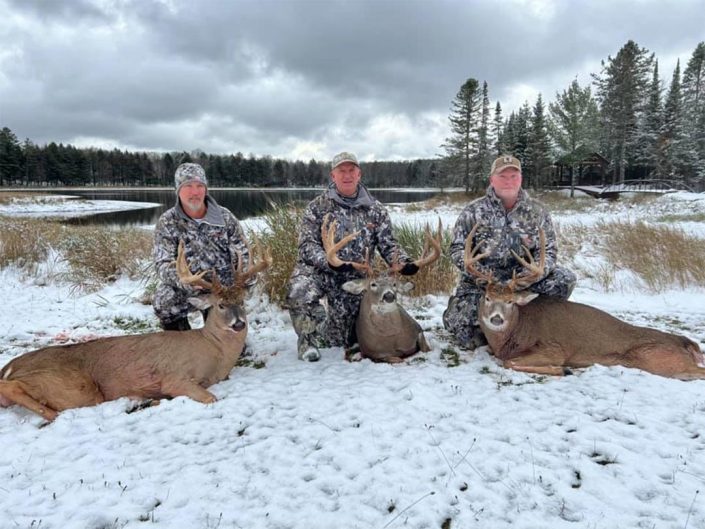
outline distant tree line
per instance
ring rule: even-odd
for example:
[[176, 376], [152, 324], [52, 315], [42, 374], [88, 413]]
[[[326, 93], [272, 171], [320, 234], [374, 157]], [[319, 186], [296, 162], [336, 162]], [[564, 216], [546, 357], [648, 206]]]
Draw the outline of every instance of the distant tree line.
[[[172, 186], [175, 168], [182, 162], [197, 162], [205, 167], [210, 186], [241, 187], [295, 187], [318, 186], [328, 181], [330, 162], [312, 160], [305, 162], [264, 157], [246, 156], [240, 153], [232, 155], [215, 155], [202, 152], [151, 153], [76, 147], [52, 142], [41, 147], [26, 139], [22, 144], [8, 127], [0, 129], [0, 186], [56, 187], [61, 186]], [[435, 186], [439, 178], [440, 160], [414, 160], [410, 161], [384, 161], [361, 163], [365, 182], [369, 187], [384, 187]]]
[[452, 102], [449, 118], [451, 134], [442, 145], [446, 154], [441, 172], [447, 185], [458, 185], [476, 191], [486, 186], [488, 169], [493, 158], [503, 153], [511, 153], [521, 159], [525, 184], [530, 187], [539, 188], [555, 184], [557, 162], [569, 168], [573, 185], [578, 174], [580, 161], [592, 153], [597, 153], [608, 161], [607, 183], [621, 183], [628, 179], [671, 179], [699, 191], [705, 190], [705, 41], [697, 45], [684, 70], [677, 64], [668, 88], [664, 89], [655, 55], [630, 40], [614, 56], [602, 61], [601, 72], [592, 75], [594, 96], [590, 86], [581, 87], [576, 79], [547, 105], [540, 93], [533, 107], [527, 103], [504, 119], [500, 102], [491, 110], [487, 83], [480, 84], [475, 78], [467, 79]]

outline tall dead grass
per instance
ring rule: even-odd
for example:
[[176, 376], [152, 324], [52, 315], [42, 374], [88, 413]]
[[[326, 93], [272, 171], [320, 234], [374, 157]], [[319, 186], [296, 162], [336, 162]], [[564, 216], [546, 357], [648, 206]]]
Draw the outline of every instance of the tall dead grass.
[[651, 290], [660, 291], [673, 286], [685, 287], [694, 286], [705, 286], [705, 246], [702, 239], [689, 235], [677, 226], [655, 225], [644, 222], [632, 223], [599, 223], [595, 228], [601, 235], [599, 242], [602, 252], [615, 269], [629, 269], [639, 276]]
[[0, 232], [0, 268], [15, 266], [29, 274], [35, 273], [37, 266], [46, 260], [52, 247], [58, 254], [58, 259], [68, 264], [68, 271], [63, 274], [61, 278], [70, 282], [80, 289], [92, 289], [114, 280], [121, 275], [135, 277], [144, 274], [149, 265], [152, 243], [152, 234], [147, 231], [133, 228], [110, 229], [105, 227], [64, 225], [42, 219], [19, 219], [3, 217], [2, 222], [3, 228]]

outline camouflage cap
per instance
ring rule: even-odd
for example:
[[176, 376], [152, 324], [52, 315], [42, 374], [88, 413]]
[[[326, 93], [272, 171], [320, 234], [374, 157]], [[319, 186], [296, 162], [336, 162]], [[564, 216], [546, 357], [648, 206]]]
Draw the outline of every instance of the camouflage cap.
[[333, 157], [332, 164], [332, 169], [334, 169], [340, 165], [344, 163], [353, 163], [359, 167], [359, 163], [355, 154], [348, 152], [342, 152], [337, 154]]
[[495, 159], [491, 167], [490, 174], [491, 175], [499, 173], [505, 169], [510, 168], [515, 168], [521, 172], [521, 164], [519, 160], [513, 156], [509, 155], [503, 155]]
[[205, 172], [201, 165], [194, 163], [182, 163], [177, 168], [175, 172], [175, 184], [177, 193], [182, 185], [188, 182], [199, 182], [207, 187], [207, 180]]

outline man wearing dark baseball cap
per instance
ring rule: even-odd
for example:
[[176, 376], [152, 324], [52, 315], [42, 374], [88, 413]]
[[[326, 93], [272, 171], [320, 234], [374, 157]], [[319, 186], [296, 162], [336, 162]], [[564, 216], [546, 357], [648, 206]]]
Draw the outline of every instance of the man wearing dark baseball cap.
[[454, 226], [450, 251], [451, 260], [461, 271], [459, 283], [443, 315], [444, 326], [453, 336], [458, 345], [469, 350], [487, 343], [478, 323], [478, 303], [484, 291], [469, 274], [465, 273], [464, 254], [466, 240], [473, 228], [477, 225], [471, 244], [489, 254], [477, 264], [492, 272], [500, 282], [508, 282], [516, 274], [522, 273], [523, 269], [511, 252], [521, 255], [525, 246], [537, 260], [540, 252], [539, 232], [544, 231], [546, 244], [544, 276], [526, 289], [539, 294], [564, 299], [569, 297], [576, 283], [576, 277], [573, 272], [557, 265], [557, 246], [556, 235], [550, 215], [542, 204], [528, 195], [522, 188], [522, 168], [520, 160], [508, 153], [495, 159], [491, 167], [486, 195], [473, 201], [464, 208]]

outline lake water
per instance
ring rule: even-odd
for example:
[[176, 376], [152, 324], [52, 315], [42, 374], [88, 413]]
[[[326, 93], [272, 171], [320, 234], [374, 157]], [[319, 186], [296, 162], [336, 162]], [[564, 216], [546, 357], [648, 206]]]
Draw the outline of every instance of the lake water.
[[[159, 203], [158, 207], [112, 212], [104, 212], [68, 220], [71, 224], [154, 225], [161, 214], [175, 204], [176, 196], [173, 189], [114, 189], [84, 190], [64, 189], [48, 192], [74, 195], [89, 199], [102, 200], [115, 200]], [[208, 191], [219, 204], [228, 208], [240, 219], [262, 215], [271, 205], [292, 204], [303, 206], [321, 193], [323, 189], [221, 189], [215, 188]], [[433, 190], [409, 190], [371, 189], [372, 195], [383, 203], [406, 203], [426, 200], [438, 193]]]

